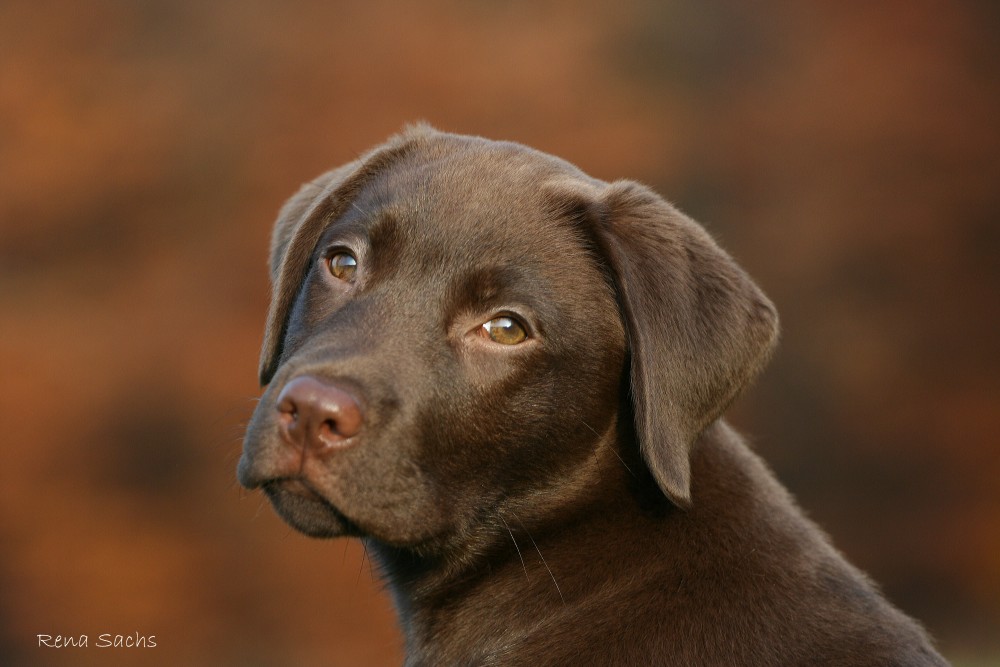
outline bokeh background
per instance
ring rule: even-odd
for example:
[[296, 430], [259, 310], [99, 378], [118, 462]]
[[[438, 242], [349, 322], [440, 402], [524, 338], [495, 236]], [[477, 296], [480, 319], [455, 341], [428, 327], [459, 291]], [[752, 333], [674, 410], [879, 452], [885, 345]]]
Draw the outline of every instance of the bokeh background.
[[[924, 621], [946, 655], [960, 665], [1000, 665], [1000, 34], [1000, 5], [987, 1], [810, 2], [717, 0], [349, 2], [5, 0], [0, 12], [0, 665], [395, 665], [403, 655], [390, 604], [358, 542], [307, 540], [283, 525], [258, 494], [241, 493], [233, 479], [242, 429], [258, 392], [255, 370], [267, 300], [266, 251], [273, 214], [301, 182], [354, 157], [412, 120], [425, 119], [443, 129], [519, 141], [565, 157], [599, 178], [631, 177], [649, 183], [710, 229], [771, 295], [783, 316], [783, 341], [771, 367], [730, 415], [847, 555], [881, 582], [890, 599]], [[100, 633], [156, 635], [156, 649], [98, 649]], [[89, 649], [38, 649], [36, 634], [90, 635]]]

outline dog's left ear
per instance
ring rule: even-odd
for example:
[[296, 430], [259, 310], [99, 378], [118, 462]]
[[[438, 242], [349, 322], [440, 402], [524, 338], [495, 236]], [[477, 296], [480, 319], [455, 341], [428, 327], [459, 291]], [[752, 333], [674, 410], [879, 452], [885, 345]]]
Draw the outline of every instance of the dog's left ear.
[[619, 181], [604, 187], [575, 187], [577, 202], [585, 192], [590, 225], [613, 276], [628, 336], [631, 361], [631, 387], [635, 427], [643, 459], [663, 492], [679, 507], [691, 505], [690, 449], [696, 439], [725, 409], [764, 366], [778, 337], [778, 319], [774, 306], [731, 257], [718, 246], [705, 230], [649, 189], [633, 182]]
[[282, 266], [290, 244], [299, 229], [317, 205], [334, 191], [357, 169], [358, 163], [352, 162], [325, 173], [311, 181], [302, 185], [297, 193], [287, 200], [280, 210], [272, 231], [269, 259], [269, 266], [272, 285], [279, 283]]

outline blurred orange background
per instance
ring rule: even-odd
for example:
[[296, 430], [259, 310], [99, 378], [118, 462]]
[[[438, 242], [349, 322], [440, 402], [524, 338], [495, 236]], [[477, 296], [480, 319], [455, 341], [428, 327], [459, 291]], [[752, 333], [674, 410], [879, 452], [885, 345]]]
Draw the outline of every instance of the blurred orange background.
[[[391, 607], [358, 541], [311, 541], [281, 524], [259, 494], [242, 493], [233, 479], [243, 425], [257, 396], [256, 367], [268, 292], [265, 264], [270, 224], [282, 201], [319, 172], [352, 159], [408, 122], [424, 118], [442, 129], [519, 141], [566, 158], [599, 178], [631, 177], [650, 184], [710, 229], [774, 299], [783, 317], [783, 340], [771, 368], [730, 414], [842, 550], [881, 583], [891, 600], [923, 620], [949, 658], [962, 665], [1000, 664], [1000, 40], [1000, 10], [991, 2], [782, 2], [778, 1], [468, 2], [8, 1], [0, 4], [0, 435], [0, 663], [7, 665], [395, 665], [403, 658]], [[156, 649], [102, 649], [94, 645], [100, 633], [155, 636]], [[90, 635], [88, 649], [38, 649], [39, 634]]]

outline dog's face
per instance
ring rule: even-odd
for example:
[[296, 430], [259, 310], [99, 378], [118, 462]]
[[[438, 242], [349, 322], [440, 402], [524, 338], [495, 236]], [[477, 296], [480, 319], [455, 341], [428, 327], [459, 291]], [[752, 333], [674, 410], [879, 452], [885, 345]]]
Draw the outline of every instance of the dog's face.
[[[329, 220], [312, 250], [288, 318], [279, 365], [249, 426], [239, 479], [247, 486], [262, 484], [280, 514], [292, 525], [313, 536], [360, 532], [394, 544], [413, 545], [473, 529], [483, 508], [556, 484], [591, 458], [595, 441], [612, 426], [625, 354], [625, 337], [612, 289], [579, 222], [553, 212], [550, 201], [534, 180], [555, 166], [512, 147], [507, 152], [464, 150], [444, 161], [426, 162], [423, 154], [402, 159], [364, 184], [338, 218]], [[289, 383], [306, 376], [343, 391], [356, 406], [361, 424], [329, 448], [314, 447], [284, 438], [279, 396]]]
[[[635, 419], [644, 461], [667, 496], [681, 505], [688, 501], [687, 449], [695, 435], [720, 412], [761, 363], [776, 330], [770, 304], [696, 226], [646, 190], [630, 184], [609, 185], [590, 179], [568, 164], [520, 146], [416, 130], [304, 188], [286, 205], [275, 231], [272, 266], [275, 288], [262, 361], [262, 380], [269, 383], [248, 428], [238, 473], [244, 487], [263, 487], [282, 518], [313, 536], [366, 535], [392, 545], [417, 549], [458, 543], [497, 523], [497, 507], [524, 500], [540, 512], [555, 512], [580, 490], [587, 466], [616, 444], [619, 419]], [[720, 325], [744, 329], [719, 335]], [[695, 345], [714, 358], [700, 361]], [[649, 220], [666, 212], [670, 221]]]

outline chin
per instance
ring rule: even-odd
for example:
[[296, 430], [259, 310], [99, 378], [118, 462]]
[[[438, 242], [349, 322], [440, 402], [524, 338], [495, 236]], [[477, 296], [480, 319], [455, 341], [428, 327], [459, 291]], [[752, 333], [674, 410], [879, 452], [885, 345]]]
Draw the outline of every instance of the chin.
[[330, 538], [342, 536], [362, 536], [361, 531], [346, 517], [330, 503], [304, 483], [297, 480], [280, 480], [266, 483], [264, 490], [279, 516], [296, 530], [308, 536], [318, 538]]

